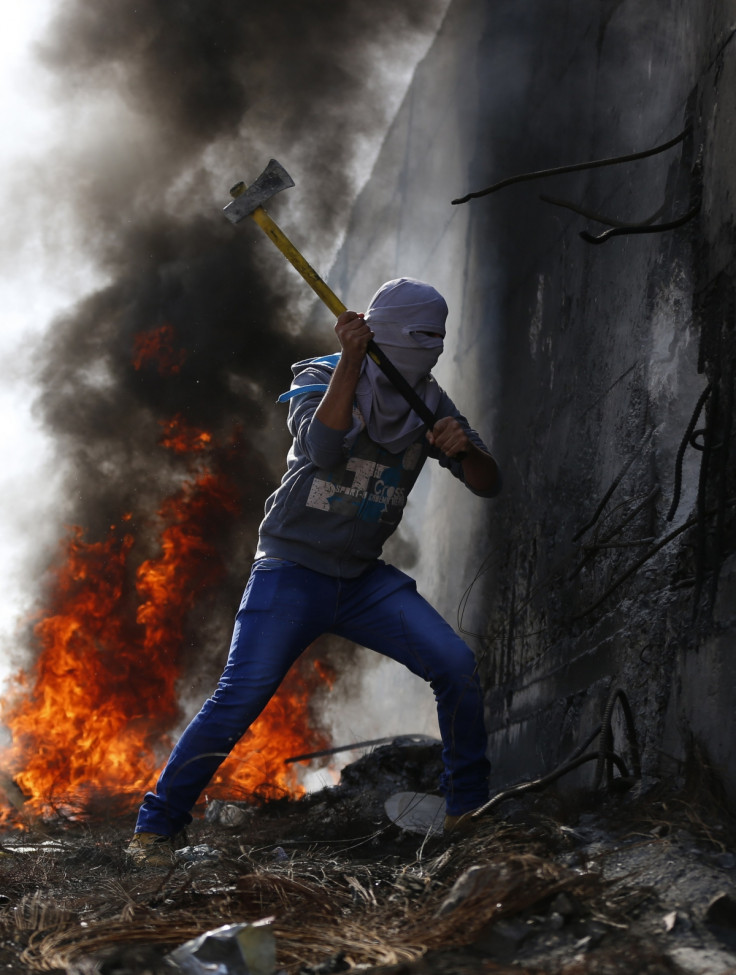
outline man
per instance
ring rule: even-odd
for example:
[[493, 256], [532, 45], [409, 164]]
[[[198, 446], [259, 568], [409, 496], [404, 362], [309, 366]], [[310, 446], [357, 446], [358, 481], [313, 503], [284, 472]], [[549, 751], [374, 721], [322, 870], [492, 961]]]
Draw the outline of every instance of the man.
[[[436, 698], [445, 766], [440, 785], [446, 800], [446, 829], [454, 829], [465, 815], [488, 799], [488, 770], [482, 699], [472, 651], [416, 590], [414, 580], [380, 559], [383, 544], [399, 524], [407, 497], [428, 455], [434, 457], [479, 496], [493, 497], [501, 485], [498, 467], [480, 439], [430, 374], [443, 348], [447, 304], [434, 287], [413, 279], [402, 278], [385, 283], [374, 296], [365, 315], [346, 310], [335, 325], [341, 354], [295, 363], [292, 389], [281, 398], [290, 402], [288, 425], [294, 439], [280, 487], [267, 501], [254, 565], [237, 615], [229, 657], [218, 687], [177, 743], [153, 793], [146, 794], [128, 852], [135, 861], [161, 865], [173, 861], [173, 838], [191, 819], [190, 810], [223, 759], [259, 715], [300, 653], [321, 634], [330, 632], [391, 657], [431, 683]], [[365, 352], [372, 337], [438, 418], [430, 432]]]

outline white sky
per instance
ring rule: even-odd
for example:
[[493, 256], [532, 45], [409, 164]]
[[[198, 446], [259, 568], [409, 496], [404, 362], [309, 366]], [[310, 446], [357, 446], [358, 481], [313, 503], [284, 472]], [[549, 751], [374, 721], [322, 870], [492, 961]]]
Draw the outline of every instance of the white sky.
[[0, 37], [0, 152], [1, 264], [0, 283], [0, 499], [0, 583], [4, 595], [0, 603], [0, 681], [9, 673], [16, 620], [28, 610], [33, 594], [25, 563], [30, 556], [29, 537], [38, 538], [38, 526], [47, 518], [54, 487], [48, 444], [31, 415], [33, 391], [28, 358], [29, 344], [43, 332], [54, 313], [74, 296], [72, 282], [54, 282], [43, 250], [41, 229], [22, 221], [23, 200], [34, 193], [32, 173], [25, 161], [41, 159], [55, 138], [54, 111], [44, 91], [43, 76], [33, 62], [31, 46], [44, 27], [54, 7], [53, 0], [26, 0], [3, 8], [3, 27]]

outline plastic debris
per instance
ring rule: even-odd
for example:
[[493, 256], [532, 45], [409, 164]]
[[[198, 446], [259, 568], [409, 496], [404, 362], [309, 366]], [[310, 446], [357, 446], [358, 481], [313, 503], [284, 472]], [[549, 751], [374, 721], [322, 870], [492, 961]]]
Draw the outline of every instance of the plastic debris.
[[437, 834], [442, 832], [446, 809], [444, 798], [438, 796], [420, 792], [399, 792], [391, 795], [385, 800], [384, 807], [387, 817], [396, 825], [406, 832], [423, 835], [428, 834]]
[[175, 949], [168, 956], [185, 975], [274, 975], [276, 967], [276, 942], [271, 930], [272, 917], [252, 923], [229, 924], [207, 932]]
[[736, 930], [736, 897], [732, 893], [722, 891], [715, 895], [706, 908], [703, 919], [706, 923], [720, 927]]
[[222, 855], [220, 851], [205, 844], [193, 846], [187, 846], [175, 851], [175, 857], [178, 862], [185, 865], [198, 863], [213, 862], [220, 860]]
[[210, 800], [206, 808], [205, 817], [206, 822], [229, 827], [237, 827], [241, 826], [251, 817], [254, 807], [220, 800]]

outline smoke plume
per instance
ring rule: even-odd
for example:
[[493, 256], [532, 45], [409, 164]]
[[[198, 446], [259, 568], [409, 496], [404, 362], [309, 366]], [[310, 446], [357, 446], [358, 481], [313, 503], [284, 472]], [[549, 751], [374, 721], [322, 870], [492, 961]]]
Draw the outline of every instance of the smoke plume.
[[208, 508], [200, 525], [209, 547], [203, 556], [225, 566], [225, 578], [193, 600], [185, 630], [184, 672], [219, 672], [237, 598], [248, 572], [264, 500], [279, 480], [286, 445], [285, 410], [273, 401], [290, 382], [290, 362], [333, 349], [332, 331], [301, 328], [312, 301], [301, 282], [250, 220], [234, 228], [221, 216], [231, 183], [255, 178], [272, 155], [280, 159], [297, 181], [290, 200], [275, 201], [271, 211], [314, 264], [323, 269], [338, 243], [369, 147], [386, 126], [397, 70], [435, 30], [447, 0], [387, 2], [244, 4], [229, 0], [66, 1], [59, 9], [38, 53], [49, 72], [65, 130], [52, 166], [37, 167], [31, 212], [44, 219], [46, 247], [60, 254], [59, 267], [77, 262], [92, 267], [99, 285], [51, 325], [37, 351], [38, 413], [57, 445], [65, 485], [59, 507], [59, 524], [79, 526], [75, 544], [99, 544], [115, 526], [133, 534], [128, 583], [119, 611], [135, 615], [133, 573], [156, 553], [166, 501], [201, 471], [201, 456], [224, 484], [220, 506]]

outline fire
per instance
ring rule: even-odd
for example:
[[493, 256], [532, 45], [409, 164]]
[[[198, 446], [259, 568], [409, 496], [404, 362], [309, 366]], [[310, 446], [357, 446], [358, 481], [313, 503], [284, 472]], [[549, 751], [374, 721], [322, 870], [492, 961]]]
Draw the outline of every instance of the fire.
[[193, 428], [187, 425], [182, 416], [178, 414], [170, 420], [161, 422], [163, 432], [159, 443], [179, 454], [196, 453], [207, 450], [213, 443], [212, 435], [205, 430]]
[[[102, 541], [87, 542], [80, 527], [71, 529], [65, 541], [46, 611], [34, 627], [38, 653], [32, 670], [18, 675], [2, 706], [2, 717], [12, 734], [12, 744], [0, 757], [0, 768], [11, 773], [27, 798], [26, 810], [46, 816], [59, 810], [83, 815], [92, 800], [111, 795], [132, 810], [153, 784], [172, 745], [170, 731], [182, 723], [176, 684], [183, 676], [187, 613], [222, 581], [226, 568], [211, 539], [214, 527], [233, 523], [239, 514], [238, 490], [216, 463], [213, 438], [205, 431], [189, 428], [180, 416], [164, 425], [162, 446], [193, 458], [189, 474], [176, 492], [164, 500], [157, 513], [158, 543], [156, 554], [140, 562], [132, 516], [125, 514]], [[290, 755], [329, 746], [324, 734], [311, 726], [308, 703], [312, 690], [333, 677], [327, 666], [295, 667], [280, 691], [219, 772], [208, 794], [233, 795], [233, 788], [268, 796], [301, 792], [296, 768], [283, 762]]]
[[246, 797], [254, 788], [259, 794], [274, 798], [285, 793], [300, 794], [304, 791], [298, 782], [298, 774], [293, 765], [285, 765], [284, 760], [291, 755], [302, 754], [301, 743], [308, 743], [308, 751], [329, 747], [329, 741], [324, 734], [315, 730], [311, 725], [308, 706], [309, 698], [322, 679], [319, 667], [296, 667], [290, 672], [278, 692], [246, 734], [240, 745], [223, 765], [207, 791], [209, 796], [232, 796], [237, 785]]
[[136, 371], [147, 365], [154, 365], [161, 376], [175, 375], [179, 373], [187, 357], [186, 351], [175, 346], [175, 333], [172, 324], [164, 323], [156, 329], [138, 335], [135, 340], [133, 364]]

